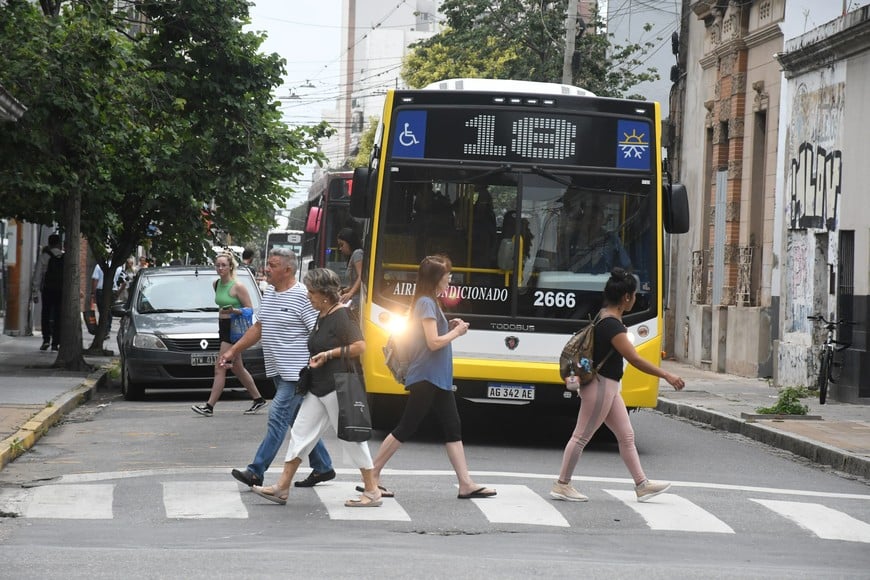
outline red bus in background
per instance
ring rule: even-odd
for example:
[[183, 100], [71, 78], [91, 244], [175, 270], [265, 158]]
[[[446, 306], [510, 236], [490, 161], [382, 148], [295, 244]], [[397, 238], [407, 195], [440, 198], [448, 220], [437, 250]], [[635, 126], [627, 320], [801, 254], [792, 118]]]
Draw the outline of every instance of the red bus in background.
[[353, 219], [349, 209], [352, 190], [353, 171], [328, 171], [314, 182], [309, 190], [305, 228], [301, 254], [300, 280], [310, 268], [322, 267], [331, 269], [339, 275], [343, 284], [347, 284], [346, 275], [347, 258], [338, 250], [337, 235], [342, 228], [350, 227], [356, 230], [358, 234], [362, 233], [361, 221]]

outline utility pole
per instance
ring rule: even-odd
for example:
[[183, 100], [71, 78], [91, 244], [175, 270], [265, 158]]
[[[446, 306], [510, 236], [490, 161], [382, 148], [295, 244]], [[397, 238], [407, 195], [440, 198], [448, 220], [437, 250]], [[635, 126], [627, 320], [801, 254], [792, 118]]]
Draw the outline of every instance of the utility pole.
[[572, 63], [575, 46], [578, 6], [578, 0], [569, 0], [566, 19], [565, 44], [565, 50], [563, 60], [562, 83], [568, 85], [573, 85]]

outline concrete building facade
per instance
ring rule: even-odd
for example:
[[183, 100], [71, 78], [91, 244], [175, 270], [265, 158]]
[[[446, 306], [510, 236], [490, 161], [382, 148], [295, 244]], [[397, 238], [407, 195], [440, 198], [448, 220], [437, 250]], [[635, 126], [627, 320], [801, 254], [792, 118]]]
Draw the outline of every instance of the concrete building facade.
[[684, 3], [679, 58], [682, 74], [671, 100], [674, 141], [669, 155], [675, 175], [687, 186], [690, 196], [692, 231], [672, 240], [672, 275], [668, 315], [673, 328], [669, 351], [674, 357], [711, 370], [749, 376], [771, 376], [773, 372], [772, 341], [775, 333], [778, 306], [771, 292], [772, 281], [777, 153], [777, 122], [779, 117], [781, 74], [778, 64], [770, 56], [783, 48], [780, 24], [784, 18], [785, 0], [742, 2], [706, 0]]
[[689, 235], [672, 239], [669, 307], [667, 313], [669, 354], [697, 366], [744, 376], [771, 377], [778, 386], [815, 385], [819, 346], [825, 335], [805, 317], [816, 313], [860, 322], [846, 338], [853, 344], [844, 354], [843, 375], [831, 398], [852, 401], [867, 400], [869, 386], [860, 386], [859, 376], [868, 376], [867, 340], [870, 213], [858, 192], [868, 170], [860, 161], [866, 149], [866, 94], [870, 64], [866, 46], [866, 0], [849, 15], [833, 22], [846, 6], [802, 0], [684, 0], [679, 59], [682, 74], [672, 93], [672, 171], [689, 190], [693, 226]]
[[837, 338], [850, 345], [842, 351], [842, 366], [834, 370], [838, 380], [831, 384], [831, 397], [842, 402], [870, 402], [870, 355], [867, 338], [870, 319], [870, 216], [866, 184], [870, 178], [870, 169], [866, 162], [870, 147], [866, 136], [870, 111], [867, 96], [870, 85], [870, 6], [863, 7], [786, 41], [784, 51], [778, 55], [786, 81], [779, 150], [783, 152], [782, 257], [778, 273], [782, 288], [780, 338], [775, 345], [777, 385], [813, 385], [819, 370], [818, 345], [825, 341], [825, 329], [806, 318], [817, 313], [829, 319], [854, 321], [856, 325], [841, 327]]

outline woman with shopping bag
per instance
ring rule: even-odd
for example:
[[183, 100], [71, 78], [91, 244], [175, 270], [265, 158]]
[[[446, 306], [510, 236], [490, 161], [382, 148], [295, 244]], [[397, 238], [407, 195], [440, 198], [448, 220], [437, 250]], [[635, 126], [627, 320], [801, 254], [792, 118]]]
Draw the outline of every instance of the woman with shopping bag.
[[[320, 268], [309, 271], [304, 280], [312, 306], [320, 313], [308, 341], [310, 354], [309, 370], [304, 381], [307, 390], [295, 421], [292, 425], [283, 472], [276, 483], [270, 486], [253, 486], [251, 491], [270, 501], [283, 505], [287, 502], [291, 483], [301, 462], [330, 427], [339, 434], [339, 404], [336, 392], [336, 376], [347, 374], [349, 364], [359, 375], [359, 358], [365, 350], [365, 342], [358, 324], [354, 322], [346, 307], [340, 301], [340, 279], [331, 269]], [[381, 494], [375, 482], [371, 455], [366, 441], [354, 441], [340, 438], [345, 454], [361, 472], [363, 483], [361, 496], [344, 502], [346, 507], [379, 507], [382, 503]]]
[[[216, 403], [220, 398], [225, 386], [227, 369], [220, 364], [221, 357], [240, 336], [233, 336], [234, 318], [238, 330], [239, 323], [243, 325], [250, 315], [252, 306], [251, 298], [244, 284], [237, 283], [236, 274], [238, 265], [233, 255], [227, 251], [216, 256], [215, 267], [219, 279], [214, 282], [215, 302], [219, 308], [219, 327], [220, 349], [215, 366], [212, 390], [206, 403], [193, 405], [192, 410], [198, 414], [207, 417], [212, 417]], [[245, 367], [241, 356], [236, 356], [230, 368], [253, 399], [252, 405], [243, 414], [254, 414], [268, 405], [268, 401], [263, 398], [256, 385], [253, 378]]]

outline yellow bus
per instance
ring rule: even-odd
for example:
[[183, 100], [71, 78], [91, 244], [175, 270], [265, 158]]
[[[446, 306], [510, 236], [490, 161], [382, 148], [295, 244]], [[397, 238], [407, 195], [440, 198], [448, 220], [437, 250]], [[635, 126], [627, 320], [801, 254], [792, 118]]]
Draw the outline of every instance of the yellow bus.
[[[566, 340], [600, 310], [604, 285], [614, 265], [629, 269], [640, 280], [636, 306], [623, 317], [636, 348], [649, 362], [661, 363], [664, 230], [681, 234], [688, 230], [688, 205], [684, 186], [664, 182], [660, 141], [660, 111], [658, 103], [597, 97], [580, 88], [556, 84], [455, 78], [419, 90], [392, 90], [387, 93], [369, 167], [355, 170], [350, 214], [365, 221], [365, 294], [361, 306], [361, 322], [368, 346], [362, 363], [375, 417], [405, 392], [386, 369], [382, 348], [390, 334], [403, 323], [412, 299], [417, 266], [426, 255], [447, 254], [453, 262], [451, 287], [442, 299], [448, 318], [455, 315], [471, 323], [468, 333], [453, 343], [455, 391], [459, 400], [471, 404], [577, 409], [577, 399], [559, 378], [557, 360]], [[622, 392], [628, 407], [652, 407], [656, 405], [658, 379], [631, 369], [624, 375]]]

